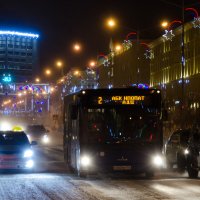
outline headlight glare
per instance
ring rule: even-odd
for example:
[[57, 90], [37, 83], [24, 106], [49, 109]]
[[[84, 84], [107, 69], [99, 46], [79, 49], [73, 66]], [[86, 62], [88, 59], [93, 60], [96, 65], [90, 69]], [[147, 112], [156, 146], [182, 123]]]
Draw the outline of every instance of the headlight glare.
[[189, 150], [187, 149], [185, 149], [184, 152], [185, 155], [189, 154]]
[[30, 150], [26, 150], [24, 153], [24, 158], [29, 158], [33, 156], [33, 151], [29, 149]]
[[29, 169], [33, 167], [34, 165], [34, 164], [33, 160], [29, 160], [27, 161], [25, 166], [27, 167], [25, 168], [29, 168]]
[[163, 166], [163, 162], [164, 164], [163, 159], [160, 155], [157, 155], [153, 157], [153, 164], [158, 167], [159, 167]]
[[81, 165], [85, 167], [86, 167], [90, 165], [91, 165], [91, 161], [90, 157], [85, 155], [86, 156], [82, 156], [81, 159]]
[[44, 135], [42, 139], [42, 140], [44, 143], [48, 143], [49, 142], [49, 138], [48, 135]]

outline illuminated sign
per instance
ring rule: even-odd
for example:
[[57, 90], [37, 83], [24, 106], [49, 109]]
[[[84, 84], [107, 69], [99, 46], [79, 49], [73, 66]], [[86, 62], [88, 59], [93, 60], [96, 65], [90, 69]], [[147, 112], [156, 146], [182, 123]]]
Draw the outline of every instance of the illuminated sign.
[[2, 81], [8, 83], [12, 81], [12, 79], [10, 75], [6, 76], [4, 75], [2, 79]]
[[145, 100], [145, 96], [139, 96], [127, 95], [123, 96], [125, 95], [121, 95], [119, 96], [114, 96], [106, 97], [98, 96], [98, 99], [97, 104], [101, 105], [102, 104], [114, 104], [131, 105], [138, 104], [139, 102], [143, 102]]

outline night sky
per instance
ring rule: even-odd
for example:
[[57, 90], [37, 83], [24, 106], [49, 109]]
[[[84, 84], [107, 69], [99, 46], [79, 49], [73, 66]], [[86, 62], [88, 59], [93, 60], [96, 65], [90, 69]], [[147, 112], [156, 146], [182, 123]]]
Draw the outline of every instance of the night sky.
[[[181, 8], [176, 7], [165, 2], [177, 3], [181, 5], [182, 0], [103, 0], [96, 1], [80, 0], [14, 0], [0, 1], [0, 27], [4, 29], [15, 30], [36, 33], [40, 34], [39, 43], [39, 55], [41, 68], [48, 66], [54, 67], [55, 60], [59, 58], [65, 61], [65, 72], [69, 70], [72, 67], [85, 67], [90, 59], [95, 59], [99, 53], [108, 53], [109, 47], [109, 41], [112, 36], [114, 42], [123, 41], [127, 33], [131, 32], [131, 29], [136, 29], [140, 30], [140, 37], [143, 39], [153, 39], [159, 37], [164, 32], [160, 27], [160, 23], [163, 19], [167, 19], [170, 21], [177, 19], [181, 19]], [[118, 20], [118, 25], [117, 29], [110, 31], [105, 26], [105, 19], [110, 16], [115, 16]], [[72, 51], [72, 44], [77, 41], [83, 44], [83, 49], [82, 53], [76, 54]], [[200, 11], [200, 1], [184, 0], [187, 5], [195, 4], [193, 7]], [[189, 20], [193, 19], [191, 14], [185, 17]]]

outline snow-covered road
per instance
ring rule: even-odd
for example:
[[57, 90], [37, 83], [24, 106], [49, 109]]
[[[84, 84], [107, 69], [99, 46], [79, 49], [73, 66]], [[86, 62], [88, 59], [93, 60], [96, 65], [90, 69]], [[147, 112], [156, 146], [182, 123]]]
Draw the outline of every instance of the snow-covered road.
[[126, 175], [107, 175], [91, 176], [86, 179], [79, 178], [75, 175], [69, 173], [64, 165], [62, 147], [60, 143], [44, 147], [39, 146], [35, 147], [36, 168], [34, 173], [23, 173], [9, 172], [0, 174], [0, 200], [58, 200], [91, 200], [89, 199], [109, 200], [113, 199], [120, 200], [152, 200], [157, 199], [164, 200], [170, 199], [177, 200], [175, 199], [186, 200], [188, 199], [193, 200], [200, 200], [200, 179], [192, 180], [187, 178], [187, 174], [180, 174], [173, 172], [161, 172], [157, 173], [154, 179], [150, 180], [145, 179], [141, 176], [133, 177]]

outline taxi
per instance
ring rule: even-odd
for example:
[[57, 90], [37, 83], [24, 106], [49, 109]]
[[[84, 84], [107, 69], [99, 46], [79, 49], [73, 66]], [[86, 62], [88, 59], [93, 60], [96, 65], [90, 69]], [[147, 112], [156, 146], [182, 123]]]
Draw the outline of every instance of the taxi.
[[26, 134], [18, 129], [18, 131], [17, 132], [15, 128], [15, 131], [11, 130], [12, 131], [0, 131], [0, 169], [22, 169], [29, 170], [33, 169], [34, 165], [33, 155], [34, 153], [32, 147], [32, 145], [36, 145], [36, 142], [32, 142], [32, 144], [31, 145]]

